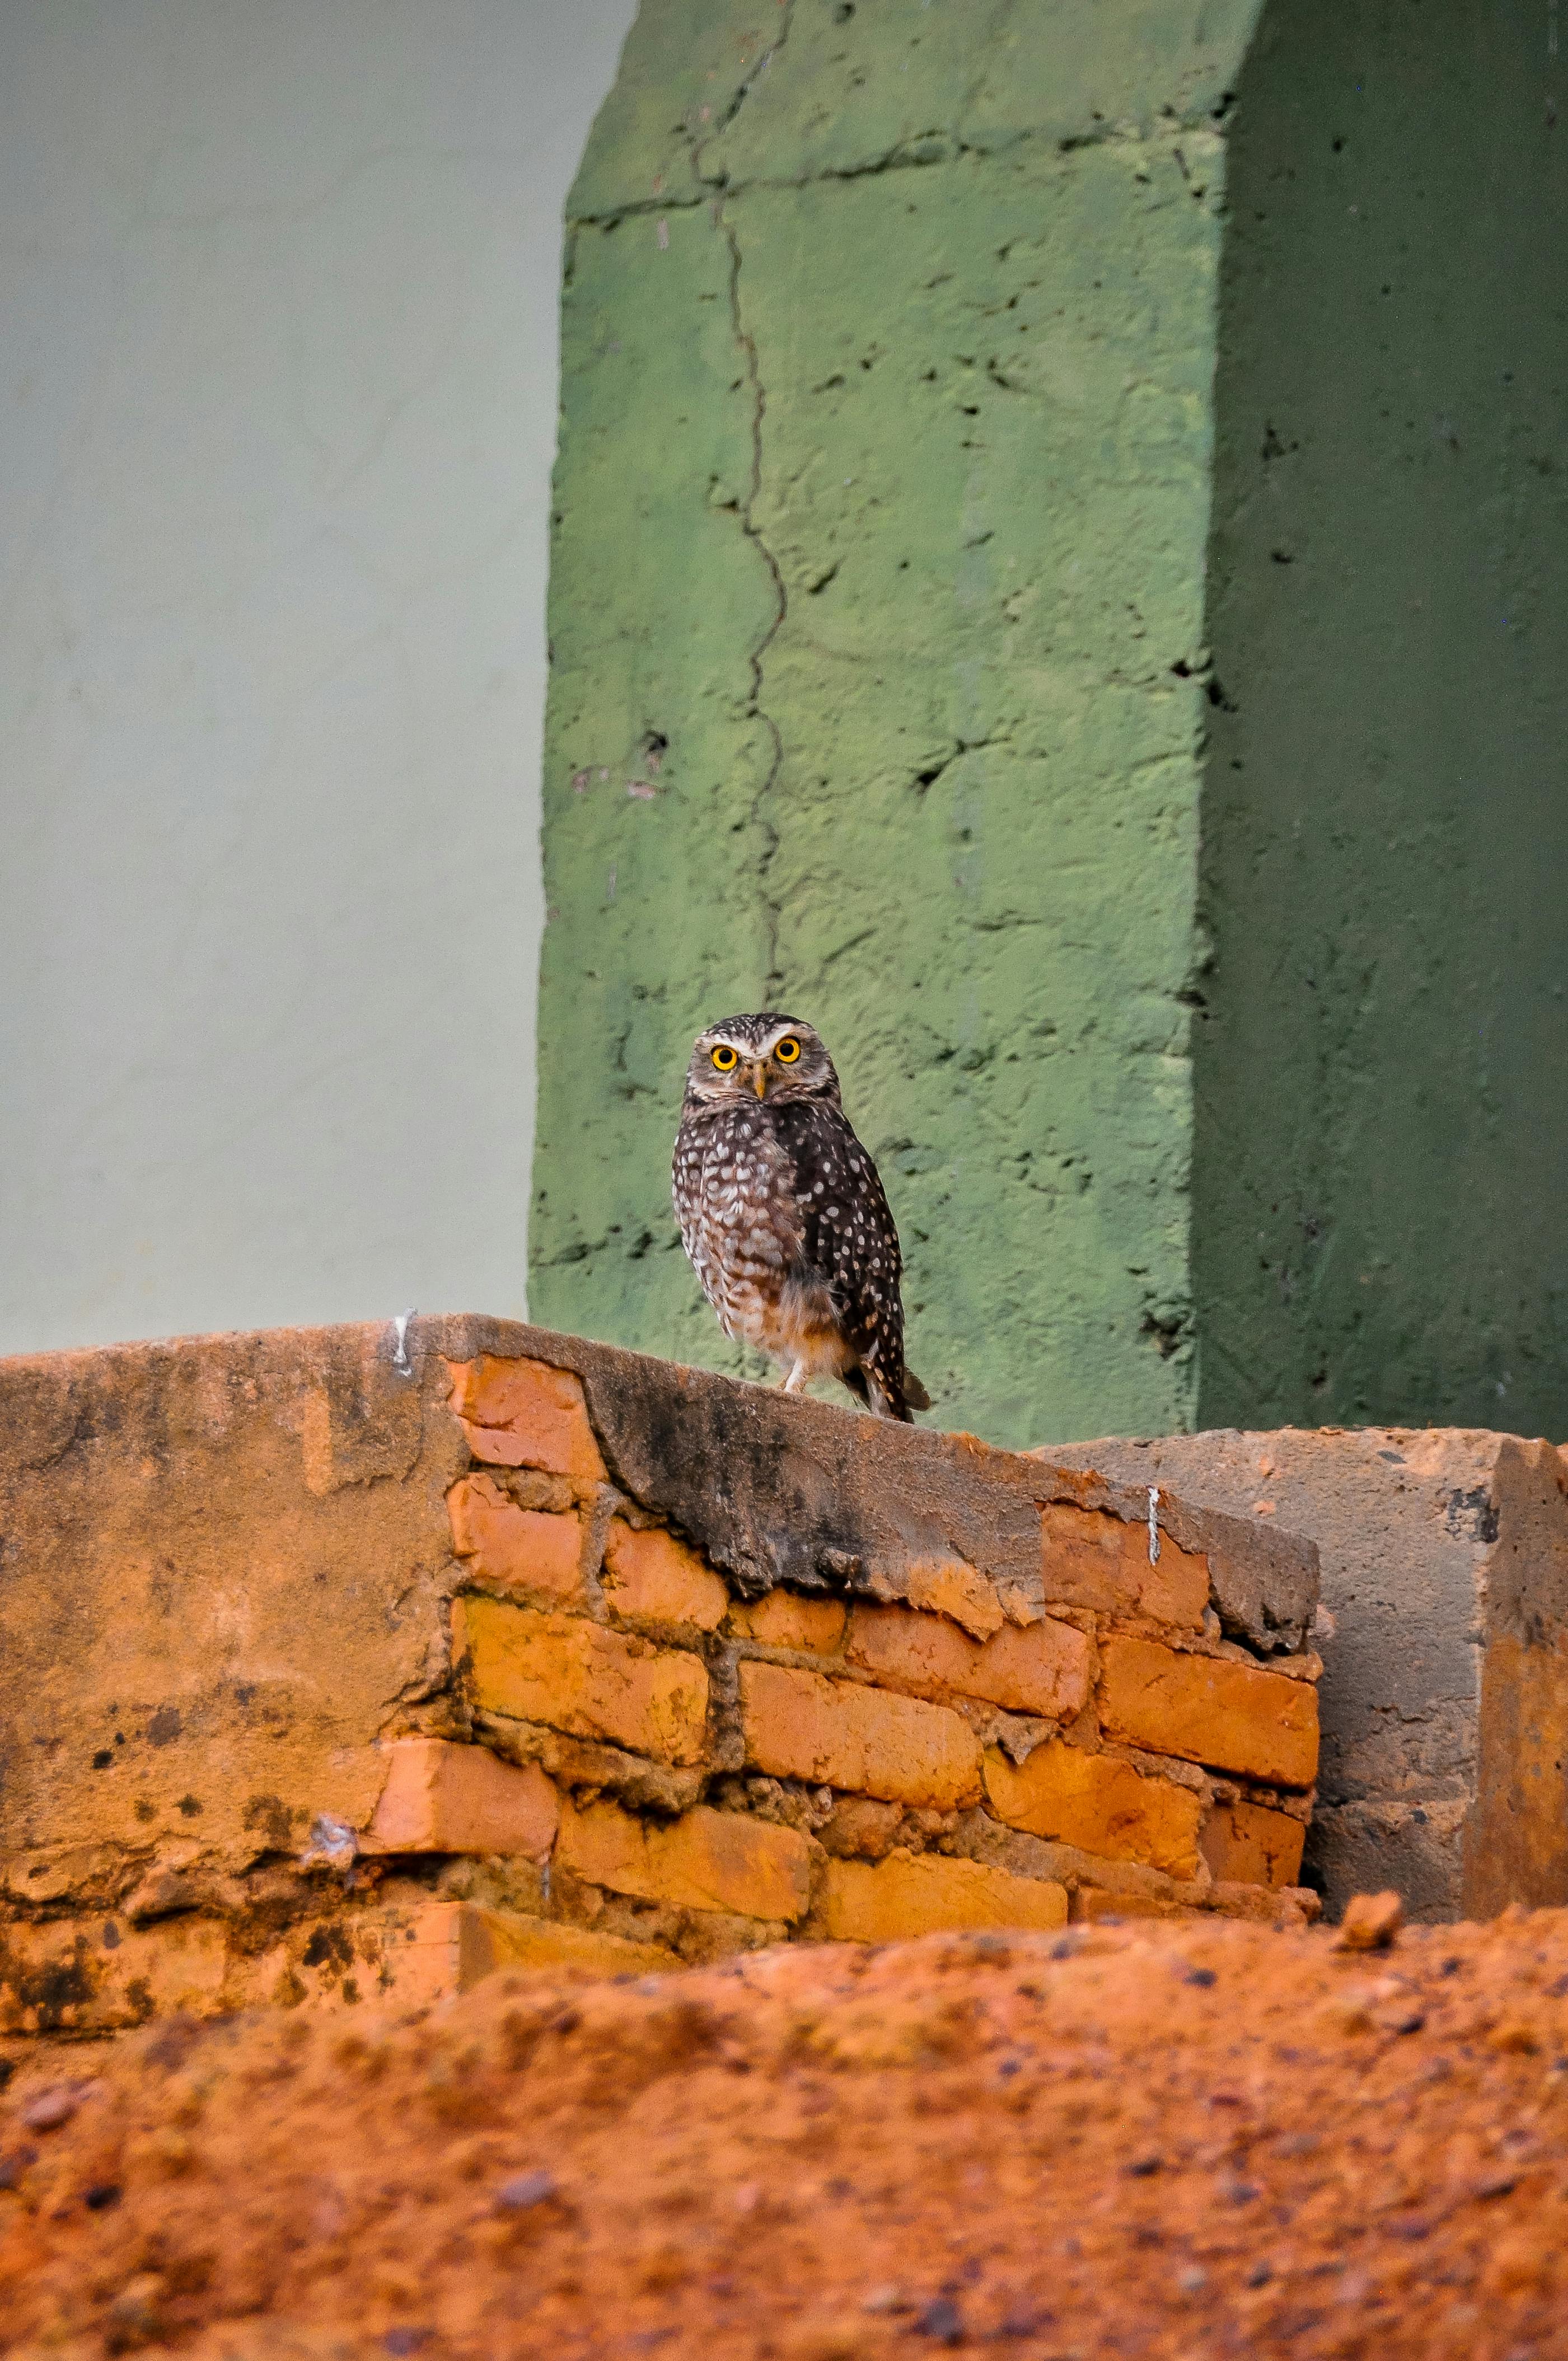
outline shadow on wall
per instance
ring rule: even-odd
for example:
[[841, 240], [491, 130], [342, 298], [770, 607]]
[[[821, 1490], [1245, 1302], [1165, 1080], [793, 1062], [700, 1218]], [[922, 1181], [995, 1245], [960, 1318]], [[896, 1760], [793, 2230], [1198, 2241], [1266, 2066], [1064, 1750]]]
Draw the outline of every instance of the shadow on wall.
[[1567, 1234], [1558, 1205], [1568, 1141], [1568, 82], [1547, 2], [1267, 0], [1236, 94], [1222, 287], [1208, 615], [1212, 654], [1201, 892], [1210, 957], [1196, 1040], [1195, 1296], [1202, 1311], [1200, 1424], [1444, 1421], [1568, 1434]]

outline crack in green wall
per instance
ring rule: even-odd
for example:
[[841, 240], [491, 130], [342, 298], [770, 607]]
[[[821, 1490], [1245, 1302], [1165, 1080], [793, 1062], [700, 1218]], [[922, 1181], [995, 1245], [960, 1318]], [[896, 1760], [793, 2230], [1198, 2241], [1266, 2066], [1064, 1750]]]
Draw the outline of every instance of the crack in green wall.
[[[1078, 88], [1041, 71], [1040, 27], [1080, 33], [1072, 9], [835, 10], [798, 0], [763, 41], [747, 10], [645, 8], [574, 199], [554, 576], [540, 1136], [532, 1301], [537, 1317], [711, 1366], [738, 1367], [681, 1257], [667, 1195], [668, 1154], [689, 1041], [703, 1022], [743, 1005], [784, 1005], [813, 1019], [835, 1049], [851, 1115], [882, 1166], [906, 1248], [910, 1350], [943, 1421], [1008, 1440], [1117, 1423], [1181, 1424], [1193, 1386], [1187, 1277], [1190, 985], [1202, 688], [1195, 676], [1207, 509], [1210, 371], [1223, 152], [1208, 119], [1238, 43], [1199, 44], [1189, 10], [1132, 9], [1146, 46], [1080, 41]], [[650, 737], [669, 740], [655, 777], [638, 769]]]
[[[1446, 1019], [1468, 989], [1441, 943], [1466, 924], [1464, 800], [1453, 763], [1444, 827], [1372, 859], [1360, 823], [1383, 793], [1311, 715], [1386, 707], [1394, 639], [1358, 657], [1372, 607], [1343, 596], [1379, 469], [1267, 463], [1302, 538], [1304, 597], [1284, 607], [1256, 486], [1255, 407], [1309, 419], [1301, 448], [1363, 431], [1342, 389], [1366, 359], [1332, 343], [1343, 241], [1312, 145], [1368, 58], [1393, 75], [1409, 9], [1269, 4], [1253, 54], [1254, 0], [646, 0], [571, 200], [552, 583], [540, 1104], [530, 1307], [536, 1319], [707, 1366], [762, 1373], [725, 1343], [684, 1261], [668, 1201], [668, 1159], [689, 1041], [704, 1022], [744, 1006], [784, 1006], [819, 1025], [839, 1060], [850, 1114], [879, 1160], [906, 1248], [910, 1353], [943, 1422], [1006, 1442], [1179, 1429], [1200, 1419], [1481, 1411], [1494, 1352], [1460, 1349], [1490, 1288], [1489, 1336], [1549, 1336], [1522, 1309], [1532, 1245], [1464, 1262], [1464, 1317], [1434, 1318], [1468, 1190], [1508, 1227], [1508, 1131], [1555, 1054], [1556, 868], [1526, 896], [1541, 953], [1520, 957], [1495, 873], [1475, 961], [1547, 995], [1528, 1046], [1498, 1058], [1508, 989], [1491, 989], [1486, 1120], [1462, 1115], [1480, 1066], [1379, 1127], [1365, 1107], [1399, 1101], [1398, 1055], [1441, 1060], [1443, 1027], [1378, 1029], [1357, 979], [1382, 928], [1420, 899], [1423, 991]], [[1379, 1318], [1355, 1289], [1379, 1170], [1425, 1141], [1420, 1210], [1441, 1205], [1430, 1252], [1410, 1257], [1389, 1191], [1375, 1221]], [[1551, 831], [1545, 736], [1535, 734], [1531, 793], [1504, 796], [1511, 841]], [[1414, 811], [1431, 739], [1404, 729], [1381, 760]], [[1303, 1223], [1326, 1224], [1339, 1290], [1300, 1281]], [[1482, 612], [1474, 603], [1431, 648], [1460, 675]], [[1499, 60], [1523, 16], [1488, 11], [1471, 70]], [[1389, 163], [1385, 202], [1415, 238], [1431, 219]], [[1532, 627], [1535, 682], [1562, 614], [1552, 588]], [[1334, 983], [1304, 1016], [1301, 976], [1328, 945]], [[1538, 158], [1529, 185], [1550, 213], [1558, 167]], [[1506, 98], [1494, 105], [1497, 157], [1515, 127]], [[1455, 0], [1423, 18], [1440, 49]], [[1442, 1169], [1456, 1107], [1466, 1152]], [[1542, 583], [1563, 574], [1526, 533]]]

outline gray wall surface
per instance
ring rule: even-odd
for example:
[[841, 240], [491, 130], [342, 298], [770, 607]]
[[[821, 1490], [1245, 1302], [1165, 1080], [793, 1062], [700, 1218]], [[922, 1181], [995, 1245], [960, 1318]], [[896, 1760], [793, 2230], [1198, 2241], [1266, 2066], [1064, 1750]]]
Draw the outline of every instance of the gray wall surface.
[[0, 0], [0, 1351], [29, 1350], [204, 1328], [375, 1317], [412, 1306], [522, 1312], [532, 1111], [545, 533], [556, 402], [559, 225], [564, 194], [633, 10], [633, 0]]

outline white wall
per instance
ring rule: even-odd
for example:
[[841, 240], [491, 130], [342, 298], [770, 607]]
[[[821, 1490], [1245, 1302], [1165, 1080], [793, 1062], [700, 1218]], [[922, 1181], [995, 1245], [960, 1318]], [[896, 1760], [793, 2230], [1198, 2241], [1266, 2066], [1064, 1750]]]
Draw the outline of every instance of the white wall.
[[0, 0], [0, 1351], [159, 1334], [463, 1308], [521, 1311], [532, 1112], [545, 529], [555, 418], [557, 274], [561, 203], [635, 0]]

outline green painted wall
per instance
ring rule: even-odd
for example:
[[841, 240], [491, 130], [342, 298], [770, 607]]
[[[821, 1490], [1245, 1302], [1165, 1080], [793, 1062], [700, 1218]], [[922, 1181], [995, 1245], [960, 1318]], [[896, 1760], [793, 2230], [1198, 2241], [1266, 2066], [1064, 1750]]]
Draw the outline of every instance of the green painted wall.
[[881, 1163], [906, 1246], [910, 1353], [945, 1422], [1010, 1442], [1234, 1422], [1445, 1417], [1566, 1433], [1563, 1027], [1568, 973], [1568, 204], [1544, 0], [645, 0], [570, 204], [546, 783], [546, 929], [531, 1312], [541, 1321], [718, 1367], [737, 1367], [684, 1263], [667, 1197], [668, 1154], [690, 1039], [704, 1020], [746, 1006], [787, 1006], [818, 1024], [839, 1059], [850, 1112]]
[[1211, 119], [1239, 64], [1252, 4], [843, 0], [647, 0], [571, 203], [553, 588], [541, 1089], [531, 1310], [536, 1319], [718, 1367], [737, 1367], [682, 1257], [667, 1195], [668, 1153], [691, 1037], [711, 1016], [773, 1005], [810, 1016], [836, 1051], [850, 1113], [882, 1166], [906, 1247], [910, 1352], [943, 1421], [1005, 1440], [1185, 1423], [1194, 1402], [1189, 1284], [1190, 1024], [1203, 686], [1194, 675], [1201, 632], [1223, 148]]
[[1223, 274], [1210, 631], [1224, 703], [1214, 712], [1204, 790], [1203, 917], [1214, 963], [1201, 983], [1193, 1242], [1203, 1424], [1438, 1420], [1568, 1435], [1568, 1227], [1559, 1209], [1568, 1151], [1568, 59], [1552, 52], [1556, 11], [1531, 0], [1269, 1], [1239, 85], [1229, 151], [1231, 220]]

